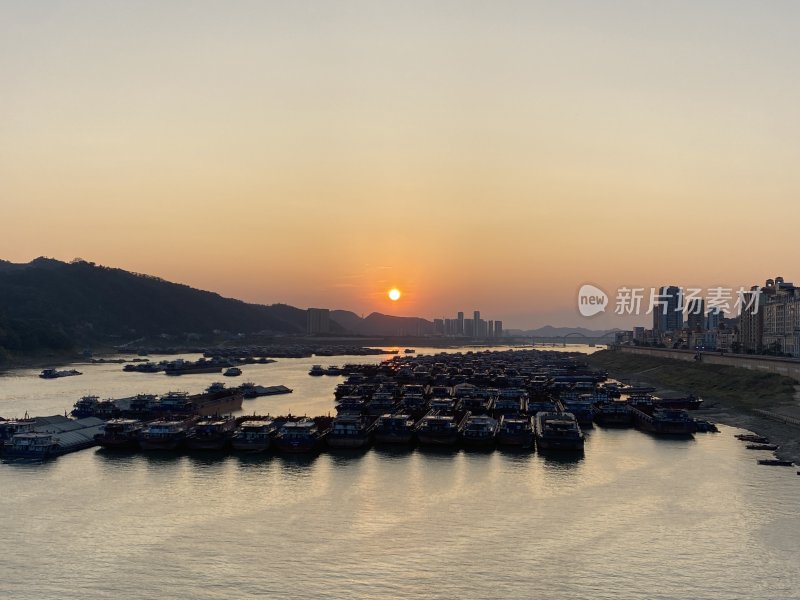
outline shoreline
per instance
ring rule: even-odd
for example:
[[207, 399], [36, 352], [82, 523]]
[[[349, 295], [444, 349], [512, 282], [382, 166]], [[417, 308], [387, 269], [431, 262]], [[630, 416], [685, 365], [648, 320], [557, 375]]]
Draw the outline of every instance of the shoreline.
[[[769, 454], [774, 454], [777, 458], [794, 462], [796, 467], [800, 465], [800, 427], [787, 423], [783, 423], [755, 414], [750, 413], [740, 408], [728, 405], [724, 405], [722, 401], [713, 401], [714, 405], [696, 410], [690, 411], [692, 415], [722, 424], [743, 429], [768, 439], [770, 443], [779, 445], [779, 449]], [[754, 460], [768, 458], [763, 451], [753, 451]], [[656, 394], [666, 391], [656, 388]]]
[[[772, 413], [777, 417], [797, 418], [792, 411], [797, 411], [800, 386], [796, 381], [779, 375], [759, 373], [736, 367], [710, 368], [706, 365], [700, 365], [664, 358], [644, 358], [603, 351], [588, 356], [587, 361], [593, 367], [606, 369], [610, 377], [620, 380], [629, 380], [655, 388], [655, 394], [665, 397], [694, 393], [704, 399], [703, 407], [689, 412], [698, 417], [745, 430], [767, 438], [771, 443], [779, 446], [778, 450], [768, 453], [782, 460], [789, 460], [800, 466], [800, 426], [771, 419], [753, 411], [761, 409]], [[768, 458], [765, 452], [753, 450], [753, 460]], [[728, 388], [721, 384], [739, 377]]]

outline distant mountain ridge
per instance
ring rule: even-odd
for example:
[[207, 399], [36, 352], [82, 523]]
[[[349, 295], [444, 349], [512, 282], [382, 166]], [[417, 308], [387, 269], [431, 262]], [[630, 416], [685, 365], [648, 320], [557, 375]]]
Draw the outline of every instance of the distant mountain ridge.
[[[68, 263], [40, 257], [27, 264], [0, 262], [0, 347], [15, 351], [29, 351], [43, 348], [66, 349], [76, 343], [84, 343], [99, 339], [125, 341], [145, 336], [174, 335], [190, 333], [209, 334], [216, 330], [251, 333], [260, 332], [288, 334], [303, 334], [306, 330], [306, 310], [282, 304], [266, 305], [250, 304], [154, 277], [79, 261]], [[333, 324], [334, 331], [341, 331], [337, 324]]]
[[433, 322], [420, 317], [398, 317], [374, 312], [363, 319], [351, 311], [339, 310], [332, 310], [331, 319], [348, 331], [358, 335], [373, 336], [419, 336], [432, 334], [434, 330]]

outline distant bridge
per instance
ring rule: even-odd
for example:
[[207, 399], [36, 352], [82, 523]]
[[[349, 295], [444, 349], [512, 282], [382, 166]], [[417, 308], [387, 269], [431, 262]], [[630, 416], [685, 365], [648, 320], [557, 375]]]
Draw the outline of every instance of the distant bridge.
[[580, 332], [571, 332], [561, 336], [532, 336], [525, 339], [530, 339], [532, 345], [545, 345], [566, 347], [567, 343], [570, 338], [573, 340], [581, 339], [581, 341], [600, 343], [605, 339], [615, 335], [618, 331], [610, 331], [598, 336], [588, 336]]

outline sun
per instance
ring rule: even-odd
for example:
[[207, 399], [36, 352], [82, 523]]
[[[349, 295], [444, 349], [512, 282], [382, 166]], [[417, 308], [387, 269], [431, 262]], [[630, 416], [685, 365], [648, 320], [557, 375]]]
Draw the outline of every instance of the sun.
[[396, 301], [400, 299], [401, 295], [401, 291], [395, 288], [389, 290], [388, 295], [389, 299], [393, 301]]

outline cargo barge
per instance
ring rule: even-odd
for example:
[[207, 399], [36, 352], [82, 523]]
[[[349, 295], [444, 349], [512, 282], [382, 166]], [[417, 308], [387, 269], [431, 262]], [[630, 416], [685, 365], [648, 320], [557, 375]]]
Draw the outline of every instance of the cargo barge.
[[575, 451], [584, 451], [584, 436], [577, 420], [571, 413], [549, 413], [541, 412], [536, 415], [536, 426], [535, 431], [537, 448], [542, 451], [552, 450]]

